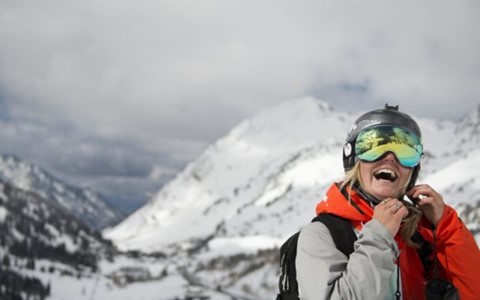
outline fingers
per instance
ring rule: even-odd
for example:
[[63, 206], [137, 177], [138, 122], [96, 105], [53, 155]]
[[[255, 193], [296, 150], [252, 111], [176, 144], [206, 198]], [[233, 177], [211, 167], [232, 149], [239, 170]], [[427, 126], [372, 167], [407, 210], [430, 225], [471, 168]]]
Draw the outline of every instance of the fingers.
[[396, 235], [399, 229], [402, 219], [408, 215], [408, 210], [401, 201], [391, 198], [387, 198], [374, 208], [374, 213], [373, 217], [385, 226], [387, 230], [389, 230], [393, 237]]
[[404, 205], [400, 203], [396, 203], [390, 207], [392, 211], [393, 214], [397, 214], [403, 206]]
[[398, 217], [400, 221], [405, 217], [408, 215], [408, 210], [404, 205], [404, 204], [397, 200], [396, 203], [392, 204], [390, 207], [391, 210], [393, 214], [397, 219]]
[[420, 199], [420, 202], [426, 202], [439, 201], [443, 202], [443, 197], [431, 187], [430, 186], [426, 184], [421, 184], [423, 185], [418, 185], [413, 187], [407, 194], [411, 197]]
[[443, 214], [445, 204], [442, 195], [440, 194], [427, 184], [421, 184], [423, 185], [418, 185], [412, 188], [408, 193], [409, 197], [419, 198], [418, 205], [430, 223], [431, 223], [435, 226], [437, 225]]
[[388, 198], [387, 198], [378, 205], [383, 206], [382, 211], [388, 209], [389, 209], [392, 214], [395, 215], [400, 212], [400, 214], [402, 217], [406, 216], [405, 211], [408, 215], [408, 210], [402, 202], [396, 199]]

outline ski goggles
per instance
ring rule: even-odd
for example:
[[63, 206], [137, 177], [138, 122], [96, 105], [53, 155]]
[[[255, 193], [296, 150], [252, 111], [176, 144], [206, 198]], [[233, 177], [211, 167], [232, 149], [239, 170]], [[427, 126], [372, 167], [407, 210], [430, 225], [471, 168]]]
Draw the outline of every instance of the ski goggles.
[[383, 157], [386, 153], [391, 152], [395, 155], [397, 160], [403, 167], [412, 168], [416, 166], [420, 163], [423, 153], [423, 148], [420, 139], [413, 133], [399, 127], [391, 126], [380, 126], [372, 128], [368, 128], [360, 132], [357, 137], [355, 145], [355, 154], [360, 160], [370, 162], [376, 161]]

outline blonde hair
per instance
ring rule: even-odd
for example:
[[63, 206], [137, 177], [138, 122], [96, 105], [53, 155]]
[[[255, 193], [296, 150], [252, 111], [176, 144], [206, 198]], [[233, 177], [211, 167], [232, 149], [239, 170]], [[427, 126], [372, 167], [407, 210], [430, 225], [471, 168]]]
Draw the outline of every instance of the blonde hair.
[[[414, 243], [411, 239], [416, 230], [421, 217], [423, 213], [413, 204], [404, 200], [402, 196], [403, 199], [398, 199], [403, 203], [408, 210], [409, 214], [403, 219], [401, 229], [401, 234], [403, 238], [407, 245], [414, 248], [418, 248], [420, 246], [418, 244]], [[362, 187], [363, 185], [360, 174], [360, 161], [357, 161], [352, 169], [346, 172], [343, 180], [340, 185], [341, 190], [348, 186], [348, 191], [351, 191], [353, 190], [354, 185], [358, 182]], [[410, 176], [406, 183], [400, 187], [397, 197], [401, 196], [406, 192], [406, 189], [410, 180]], [[348, 197], [350, 202], [350, 192], [349, 192]]]

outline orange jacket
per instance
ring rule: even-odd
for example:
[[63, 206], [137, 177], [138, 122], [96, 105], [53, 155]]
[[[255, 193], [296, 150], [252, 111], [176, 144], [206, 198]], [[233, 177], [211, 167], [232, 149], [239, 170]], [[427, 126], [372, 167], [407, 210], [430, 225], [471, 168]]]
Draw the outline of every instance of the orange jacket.
[[[449, 206], [445, 205], [444, 213], [435, 230], [436, 242], [436, 253], [441, 278], [451, 281], [458, 288], [461, 300], [480, 299], [480, 251], [473, 236], [458, 216], [454, 209]], [[361, 230], [363, 224], [371, 220], [373, 213], [373, 208], [354, 191], [350, 192], [352, 205], [342, 194], [335, 183], [328, 190], [326, 198], [316, 205], [316, 214], [324, 212], [334, 214], [350, 220], [355, 228]], [[421, 300], [425, 298], [425, 286], [428, 280], [425, 276], [424, 268], [416, 249], [407, 246], [399, 233], [395, 238], [400, 250], [399, 262], [402, 284], [402, 299], [417, 299]], [[433, 244], [433, 231], [426, 219], [422, 219], [419, 225], [418, 231], [426, 240]], [[363, 214], [354, 206], [355, 204], [363, 213]]]

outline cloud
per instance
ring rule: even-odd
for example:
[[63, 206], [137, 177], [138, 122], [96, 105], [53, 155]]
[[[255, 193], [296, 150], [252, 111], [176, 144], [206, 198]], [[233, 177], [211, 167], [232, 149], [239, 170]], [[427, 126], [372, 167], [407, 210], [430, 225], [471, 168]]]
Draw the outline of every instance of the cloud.
[[[480, 53], [480, 5], [475, 1], [372, 1], [368, 2], [323, 0], [277, 1], [158, 1], [148, 0], [143, 2], [94, 0], [68, 1], [50, 0], [34, 3], [8, 0], [2, 2], [0, 12], [0, 118], [3, 122], [0, 137], [12, 144], [6, 148], [71, 175], [123, 176], [133, 174], [142, 178], [151, 174], [154, 165], [179, 168], [194, 158], [209, 144], [225, 134], [240, 121], [262, 108], [287, 99], [313, 95], [332, 103], [333, 107], [355, 112], [381, 106], [386, 102], [401, 104], [400, 108], [420, 116], [458, 118], [479, 103]], [[37, 150], [29, 150], [34, 142]]]

